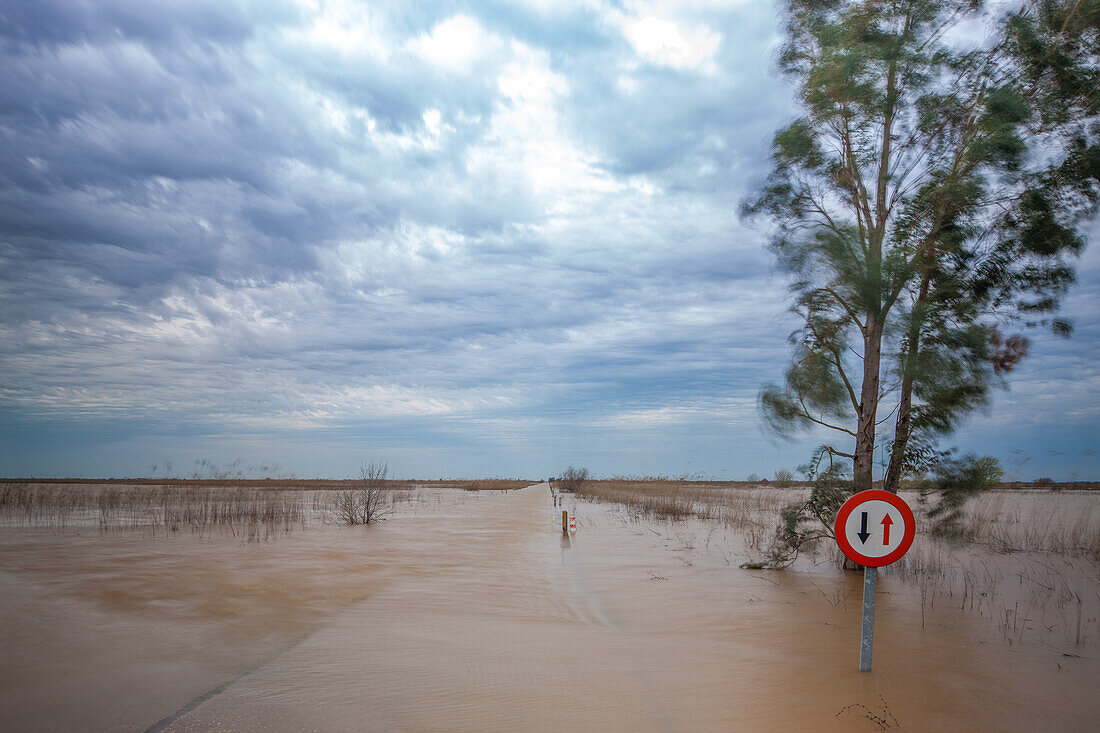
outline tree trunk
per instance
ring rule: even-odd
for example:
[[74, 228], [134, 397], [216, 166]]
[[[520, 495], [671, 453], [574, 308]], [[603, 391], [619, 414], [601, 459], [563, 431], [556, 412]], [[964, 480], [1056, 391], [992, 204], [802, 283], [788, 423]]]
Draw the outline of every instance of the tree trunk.
[[888, 469], [884, 479], [883, 489], [897, 494], [900, 484], [901, 472], [908, 441], [911, 431], [913, 379], [920, 348], [920, 326], [921, 310], [928, 300], [931, 275], [927, 270], [922, 278], [918, 296], [913, 308], [912, 320], [907, 338], [907, 348], [904, 360], [903, 371], [893, 445]]
[[856, 492], [873, 488], [873, 455], [875, 444], [875, 433], [879, 392], [882, 329], [877, 320], [869, 317], [865, 333], [864, 342], [863, 375], [853, 465], [853, 480]]
[[883, 484], [883, 489], [896, 494], [899, 488], [902, 466], [910, 432], [911, 416], [912, 378], [907, 374], [903, 378], [893, 445], [890, 460]]

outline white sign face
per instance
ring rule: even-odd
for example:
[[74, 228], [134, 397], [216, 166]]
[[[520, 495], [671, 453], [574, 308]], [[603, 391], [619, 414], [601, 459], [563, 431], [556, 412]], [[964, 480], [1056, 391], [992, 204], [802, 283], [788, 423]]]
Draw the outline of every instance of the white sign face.
[[902, 513], [897, 507], [886, 501], [878, 500], [869, 500], [861, 503], [848, 515], [844, 525], [845, 539], [856, 552], [868, 558], [881, 558], [896, 550], [901, 544], [905, 536], [905, 519]]

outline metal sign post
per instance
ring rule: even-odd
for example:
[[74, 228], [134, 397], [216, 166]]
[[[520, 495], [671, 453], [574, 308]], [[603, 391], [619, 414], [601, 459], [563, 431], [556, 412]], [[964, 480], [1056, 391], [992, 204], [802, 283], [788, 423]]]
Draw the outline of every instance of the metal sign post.
[[864, 567], [864, 579], [862, 613], [860, 649], [860, 671], [871, 671], [874, 628], [875, 598], [877, 575], [877, 567]]
[[898, 495], [880, 490], [868, 490], [853, 495], [840, 508], [834, 525], [835, 537], [840, 548], [847, 557], [864, 566], [864, 579], [860, 649], [860, 671], [871, 671], [877, 568], [895, 562], [909, 550], [915, 535], [915, 522], [911, 509]]

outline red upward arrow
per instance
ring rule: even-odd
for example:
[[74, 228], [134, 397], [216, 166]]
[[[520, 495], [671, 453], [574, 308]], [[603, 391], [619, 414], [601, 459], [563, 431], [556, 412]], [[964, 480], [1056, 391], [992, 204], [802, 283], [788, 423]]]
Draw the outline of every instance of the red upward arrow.
[[890, 528], [894, 522], [888, 513], [882, 520], [881, 523], [883, 527], [883, 544], [888, 547], [890, 543]]

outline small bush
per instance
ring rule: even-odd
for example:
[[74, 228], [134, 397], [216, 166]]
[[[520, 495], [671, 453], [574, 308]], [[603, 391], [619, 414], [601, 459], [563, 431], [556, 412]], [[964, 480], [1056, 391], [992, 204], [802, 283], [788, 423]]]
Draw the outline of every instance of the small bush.
[[936, 466], [934, 479], [921, 490], [921, 503], [928, 503], [930, 495], [937, 497], [926, 515], [933, 521], [933, 535], [965, 539], [965, 532], [961, 521], [965, 505], [970, 499], [991, 488], [1003, 478], [1003, 472], [996, 457], [968, 455], [958, 459], [946, 458], [940, 460]]
[[338, 492], [333, 502], [332, 510], [338, 521], [351, 525], [370, 524], [381, 520], [384, 515], [392, 511], [392, 504], [388, 505], [385, 500], [387, 492], [385, 485], [388, 468], [387, 464], [374, 462], [360, 467], [360, 488]]
[[558, 489], [561, 491], [575, 493], [582, 490], [589, 477], [588, 469], [584, 468], [577, 469], [571, 466], [563, 474], [558, 482]]

